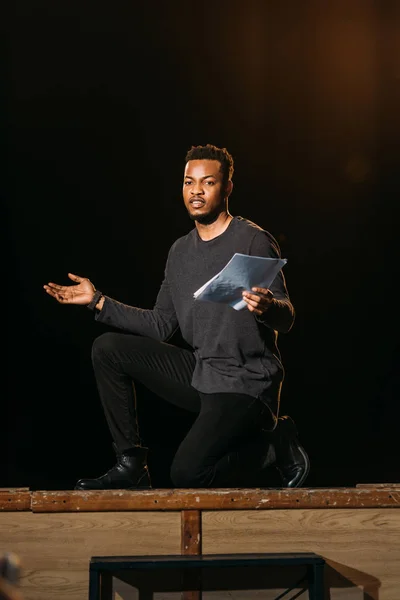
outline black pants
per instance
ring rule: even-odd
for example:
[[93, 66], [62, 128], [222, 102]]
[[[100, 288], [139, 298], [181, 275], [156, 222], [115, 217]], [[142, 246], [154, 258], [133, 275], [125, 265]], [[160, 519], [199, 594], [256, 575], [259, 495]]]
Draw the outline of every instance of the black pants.
[[180, 445], [172, 463], [171, 480], [176, 487], [220, 487], [226, 485], [241, 485], [241, 474], [259, 468], [258, 462], [265, 458], [268, 450], [263, 429], [273, 429], [273, 421], [269, 410], [261, 400], [244, 394], [221, 393], [215, 394], [200, 393], [190, 385], [195, 362], [192, 352], [169, 344], [156, 341], [149, 338], [120, 333], [104, 333], [93, 342], [92, 359], [97, 386], [111, 435], [118, 449], [123, 452], [135, 446], [141, 445], [136, 408], [135, 380], [141, 383], [152, 392], [171, 403], [198, 414], [192, 426]]

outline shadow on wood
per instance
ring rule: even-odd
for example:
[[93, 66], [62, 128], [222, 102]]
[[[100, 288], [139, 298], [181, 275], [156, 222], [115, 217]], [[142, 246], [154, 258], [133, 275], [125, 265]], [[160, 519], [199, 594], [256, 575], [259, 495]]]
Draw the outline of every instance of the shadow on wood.
[[[293, 567], [274, 566], [276, 567], [260, 567], [199, 569], [203, 599], [207, 598], [206, 592], [215, 592], [209, 596], [216, 600], [234, 597], [237, 600], [247, 600], [261, 597], [265, 600], [274, 600], [284, 594], [286, 598], [308, 599], [306, 568], [298, 566]], [[192, 589], [182, 570], [150, 572], [143, 570], [119, 574], [114, 580], [114, 590], [122, 600], [149, 600], [153, 598], [153, 594], [157, 594], [157, 598], [163, 598], [162, 591], [172, 600], [180, 598], [179, 592]], [[348, 593], [351, 590], [351, 598], [355, 600], [379, 600], [380, 580], [368, 574], [333, 561], [327, 561], [325, 568], [325, 600], [350, 597]]]
[[379, 590], [381, 583], [379, 579], [359, 570], [351, 568], [346, 565], [330, 560], [326, 559], [325, 574], [325, 592], [326, 600], [334, 600], [330, 591], [340, 588], [348, 588], [355, 587], [360, 589], [360, 600], [379, 600]]

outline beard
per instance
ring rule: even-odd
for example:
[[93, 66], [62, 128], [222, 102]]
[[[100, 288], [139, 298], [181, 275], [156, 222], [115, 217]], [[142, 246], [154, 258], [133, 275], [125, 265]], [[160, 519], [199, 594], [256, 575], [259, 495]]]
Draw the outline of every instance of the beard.
[[216, 221], [221, 213], [224, 207], [220, 206], [215, 208], [207, 213], [199, 214], [195, 214], [188, 212], [190, 219], [203, 225], [209, 225]]

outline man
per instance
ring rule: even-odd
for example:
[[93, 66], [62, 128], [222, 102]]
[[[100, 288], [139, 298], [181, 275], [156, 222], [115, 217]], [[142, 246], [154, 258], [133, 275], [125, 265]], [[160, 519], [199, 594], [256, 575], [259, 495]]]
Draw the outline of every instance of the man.
[[[228, 151], [209, 144], [190, 148], [186, 156], [183, 187], [184, 204], [195, 226], [188, 234], [175, 241], [168, 254], [164, 278], [153, 309], [147, 310], [122, 304], [101, 293], [88, 279], [69, 273], [69, 277], [76, 285], [65, 286], [49, 283], [43, 289], [60, 303], [86, 305], [94, 311], [96, 320], [122, 331], [102, 334], [93, 342], [92, 361], [98, 389], [117, 457], [116, 465], [99, 478], [78, 480], [75, 490], [151, 487], [147, 465], [147, 449], [141, 445], [137, 420], [134, 381], [139, 381], [151, 391], [170, 402], [198, 414], [197, 418], [179, 447], [171, 466], [171, 481], [177, 487], [211, 487], [238, 486], [251, 473], [264, 471], [273, 462], [281, 474], [283, 487], [297, 487], [303, 484], [309, 471], [309, 458], [298, 442], [293, 421], [288, 417], [278, 418], [280, 392], [284, 373], [277, 345], [277, 332], [289, 332], [294, 320], [294, 312], [281, 271], [269, 289], [255, 288], [243, 292], [246, 308], [238, 311], [224, 304], [194, 300], [193, 293], [222, 269], [235, 253], [279, 258], [280, 250], [276, 241], [269, 233], [247, 219], [232, 216], [228, 209], [228, 200], [232, 190], [233, 160]], [[166, 343], [178, 328], [192, 351]]]

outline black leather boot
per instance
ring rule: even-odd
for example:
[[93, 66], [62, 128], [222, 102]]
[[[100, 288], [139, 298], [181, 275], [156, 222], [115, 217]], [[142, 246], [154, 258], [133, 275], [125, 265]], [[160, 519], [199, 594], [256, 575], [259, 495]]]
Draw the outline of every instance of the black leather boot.
[[278, 419], [278, 423], [276, 428], [272, 433], [272, 441], [275, 449], [276, 461], [275, 465], [282, 479], [282, 487], [290, 488], [294, 488], [302, 486], [308, 475], [310, 468], [310, 463], [309, 458], [306, 452], [299, 442], [296, 427], [293, 420], [288, 416], [283, 416]]
[[147, 463], [147, 448], [136, 446], [129, 450], [123, 453], [119, 452], [114, 443], [113, 445], [117, 458], [117, 463], [105, 474], [95, 479], [81, 479], [76, 483], [75, 490], [95, 490], [118, 489], [147, 489], [151, 488], [151, 483]]

